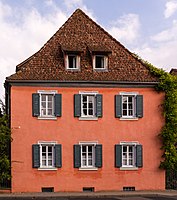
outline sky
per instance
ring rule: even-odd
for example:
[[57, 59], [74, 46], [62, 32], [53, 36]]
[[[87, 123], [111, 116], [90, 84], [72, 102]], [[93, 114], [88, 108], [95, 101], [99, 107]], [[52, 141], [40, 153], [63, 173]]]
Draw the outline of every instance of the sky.
[[177, 0], [0, 0], [0, 99], [4, 100], [5, 93], [3, 85], [6, 77], [14, 73], [17, 65], [29, 57], [40, 49], [45, 44], [73, 13], [78, 8], [82, 9], [85, 13], [108, 32], [128, 49], [139, 56], [143, 59], [151, 63], [155, 66], [169, 72], [171, 68], [177, 68]]

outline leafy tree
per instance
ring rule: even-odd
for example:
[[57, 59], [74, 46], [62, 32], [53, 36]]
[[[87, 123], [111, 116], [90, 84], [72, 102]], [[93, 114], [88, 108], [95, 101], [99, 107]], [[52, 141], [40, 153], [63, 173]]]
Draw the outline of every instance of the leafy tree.
[[10, 167], [9, 152], [9, 148], [11, 140], [11, 132], [9, 126], [9, 119], [7, 115], [5, 113], [5, 107], [1, 99], [0, 102], [0, 103], [2, 110], [0, 113], [0, 183], [1, 183], [5, 180], [11, 179], [10, 178]]

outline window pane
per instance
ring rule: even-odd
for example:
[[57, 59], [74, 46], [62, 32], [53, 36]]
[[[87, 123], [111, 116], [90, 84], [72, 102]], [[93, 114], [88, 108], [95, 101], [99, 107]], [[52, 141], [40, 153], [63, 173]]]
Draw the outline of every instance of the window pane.
[[89, 102], [88, 106], [89, 108], [93, 108], [93, 103], [91, 102]]
[[95, 64], [95, 68], [104, 68], [104, 56], [95, 56], [95, 61], [96, 59]]
[[82, 146], [82, 152], [86, 152], [86, 146]]
[[42, 109], [41, 112], [42, 117], [43, 116], [46, 115], [46, 109]]
[[123, 146], [123, 152], [127, 152], [127, 146]]
[[82, 162], [82, 166], [86, 166], [86, 159], [83, 159]]
[[92, 166], [92, 159], [89, 159], [88, 161], [88, 165], [91, 166]]
[[87, 96], [85, 95], [81, 96], [83, 97], [83, 102], [86, 102], [87, 100]]
[[123, 96], [122, 101], [123, 103], [127, 104], [127, 97], [125, 96]]
[[134, 97], [130, 96], [128, 98], [128, 102], [132, 103], [133, 102], [132, 98]]
[[131, 158], [129, 161], [129, 165], [133, 165], [133, 160]]
[[52, 166], [52, 160], [48, 160], [48, 166]]
[[52, 115], [52, 109], [48, 109], [48, 115]]
[[127, 104], [123, 103], [123, 108], [124, 110], [127, 109]]
[[46, 166], [46, 160], [42, 160], [42, 166]]
[[123, 165], [127, 165], [127, 160], [125, 159], [123, 159]]
[[133, 146], [129, 146], [129, 152], [133, 152]]
[[45, 153], [46, 151], [46, 146], [42, 146], [42, 153]]
[[41, 104], [42, 108], [46, 108], [46, 102], [42, 102]]
[[52, 101], [53, 95], [48, 95], [48, 101]]
[[133, 104], [132, 103], [130, 104], [129, 102], [128, 109], [133, 109]]
[[52, 102], [48, 102], [48, 108], [52, 108]]
[[73, 69], [77, 68], [77, 56], [73, 55], [68, 55], [68, 60], [69, 64], [68, 62], [69, 66], [68, 67], [72, 69], [73, 67]]
[[83, 114], [86, 115], [87, 115], [87, 109], [83, 109]]
[[93, 115], [93, 109], [89, 109], [89, 115]]
[[46, 101], [46, 95], [41, 95], [42, 98], [41, 99], [42, 101]]
[[88, 152], [92, 152], [92, 146], [88, 146]]

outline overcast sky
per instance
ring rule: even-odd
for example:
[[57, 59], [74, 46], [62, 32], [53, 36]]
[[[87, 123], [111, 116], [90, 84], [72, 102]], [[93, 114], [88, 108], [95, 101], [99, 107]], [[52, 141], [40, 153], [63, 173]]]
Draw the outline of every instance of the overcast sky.
[[177, 0], [0, 0], [0, 99], [2, 99], [4, 95], [4, 91], [3, 84], [6, 77], [14, 73], [16, 65], [23, 61], [41, 48], [47, 41], [60, 27], [77, 8], [81, 9], [120, 42], [132, 52], [137, 54], [143, 59], [148, 61], [157, 67], [168, 71], [172, 68], [177, 68]]

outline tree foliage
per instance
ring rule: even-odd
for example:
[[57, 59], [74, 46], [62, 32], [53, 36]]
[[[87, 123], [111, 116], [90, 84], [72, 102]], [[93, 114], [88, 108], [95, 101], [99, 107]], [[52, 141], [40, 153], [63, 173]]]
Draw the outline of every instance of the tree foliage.
[[9, 150], [11, 139], [11, 132], [9, 126], [9, 119], [7, 115], [5, 113], [5, 107], [2, 101], [3, 100], [0, 100], [1, 108], [2, 108], [2, 112], [0, 116], [0, 184], [4, 180], [10, 179], [10, 165], [9, 154]]

